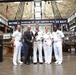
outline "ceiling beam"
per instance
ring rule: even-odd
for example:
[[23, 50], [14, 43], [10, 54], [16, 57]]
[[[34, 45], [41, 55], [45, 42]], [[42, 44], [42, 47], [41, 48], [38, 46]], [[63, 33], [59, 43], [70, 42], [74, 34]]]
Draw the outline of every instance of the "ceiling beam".
[[0, 2], [26, 2], [29, 1], [27, 2], [32, 1], [57, 1], [55, 0], [0, 0]]
[[0, 2], [23, 2], [32, 1], [34, 0], [0, 0]]

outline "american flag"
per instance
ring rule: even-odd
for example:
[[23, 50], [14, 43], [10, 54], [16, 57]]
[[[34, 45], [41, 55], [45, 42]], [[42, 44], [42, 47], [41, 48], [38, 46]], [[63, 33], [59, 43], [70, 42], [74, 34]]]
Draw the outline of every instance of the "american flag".
[[8, 5], [6, 5], [6, 17], [8, 20], [8, 14], [10, 11]]

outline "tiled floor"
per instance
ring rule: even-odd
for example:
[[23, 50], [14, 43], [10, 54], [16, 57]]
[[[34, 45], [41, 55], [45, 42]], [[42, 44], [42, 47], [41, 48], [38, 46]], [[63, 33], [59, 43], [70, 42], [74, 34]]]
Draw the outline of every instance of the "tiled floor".
[[54, 61], [50, 64], [49, 65], [45, 64], [45, 63], [41, 65], [42, 64], [35, 64], [37, 65], [32, 64], [28, 65], [22, 64], [24, 65], [13, 66], [12, 59], [12, 57], [4, 57], [4, 61], [2, 62], [0, 62], [0, 75], [76, 75], [76, 55], [75, 54], [65, 53], [64, 54], [64, 60], [62, 65], [56, 65], [54, 62]]

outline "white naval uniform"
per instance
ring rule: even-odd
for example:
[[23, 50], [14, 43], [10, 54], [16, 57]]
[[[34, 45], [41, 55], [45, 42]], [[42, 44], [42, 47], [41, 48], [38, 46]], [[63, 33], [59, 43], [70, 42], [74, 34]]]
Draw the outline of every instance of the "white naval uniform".
[[37, 63], [37, 51], [38, 49], [39, 57], [39, 62], [42, 63], [43, 62], [42, 53], [42, 32], [40, 31], [38, 31], [38, 35], [36, 36], [36, 40], [40, 40], [38, 41], [34, 41], [33, 46], [33, 63]]
[[43, 40], [43, 45], [45, 58], [45, 63], [46, 63], [50, 64], [52, 59], [52, 36], [50, 32], [46, 32], [48, 33], [44, 33], [43, 36], [44, 42]]
[[62, 39], [64, 36], [63, 32], [59, 30], [57, 30], [57, 31], [52, 33], [52, 35], [54, 43], [54, 50], [56, 61], [57, 62], [58, 62], [62, 63], [63, 59], [62, 52]]
[[14, 50], [13, 59], [13, 63], [16, 62], [20, 62], [21, 60], [21, 47], [22, 45], [20, 41], [22, 36], [22, 33], [17, 30], [13, 33], [12, 37], [13, 35], [14, 39], [14, 46], [15, 44]]

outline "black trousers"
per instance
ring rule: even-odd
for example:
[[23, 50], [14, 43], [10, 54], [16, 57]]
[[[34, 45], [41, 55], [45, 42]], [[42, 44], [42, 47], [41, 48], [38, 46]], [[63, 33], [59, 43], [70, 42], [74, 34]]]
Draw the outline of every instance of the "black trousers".
[[24, 63], [26, 63], [26, 62], [30, 63], [30, 59], [31, 51], [31, 45], [29, 45], [25, 43], [24, 46]]

